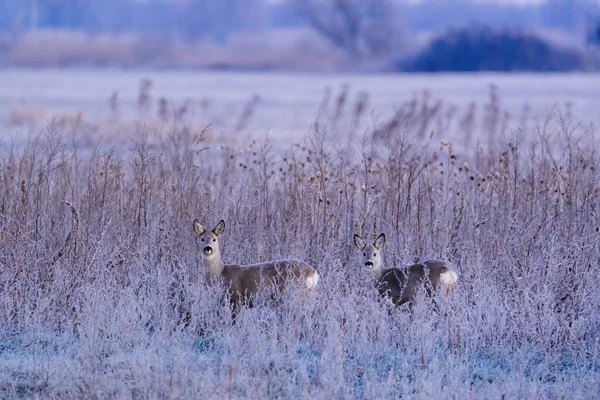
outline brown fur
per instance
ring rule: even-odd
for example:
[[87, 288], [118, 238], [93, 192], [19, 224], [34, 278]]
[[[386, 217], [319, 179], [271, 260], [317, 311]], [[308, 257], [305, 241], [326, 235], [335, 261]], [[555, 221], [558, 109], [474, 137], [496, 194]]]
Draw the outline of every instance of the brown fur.
[[[382, 233], [375, 240], [373, 244], [368, 244], [358, 235], [354, 235], [353, 240], [355, 245], [363, 254], [364, 265], [368, 268], [378, 291], [382, 295], [389, 296], [395, 305], [399, 305], [407, 303], [412, 306], [420, 287], [424, 286], [428, 295], [434, 294], [440, 285], [444, 286], [444, 293], [448, 295], [457, 278], [456, 272], [441, 261], [433, 260], [426, 261], [403, 268], [384, 269], [381, 252], [386, 242], [386, 236]], [[446, 281], [442, 281], [442, 274], [445, 274]]]
[[316, 270], [305, 262], [294, 260], [281, 260], [243, 266], [235, 265], [227, 265], [222, 262], [219, 249], [219, 238], [225, 229], [225, 222], [221, 220], [212, 231], [207, 230], [195, 219], [194, 224], [194, 230], [204, 244], [203, 255], [207, 280], [221, 279], [228, 289], [228, 295], [234, 307], [234, 315], [238, 312], [242, 304], [252, 305], [252, 296], [262, 291], [270, 292], [271, 296], [276, 297], [286, 285], [290, 277], [294, 280], [304, 280], [306, 288], [310, 290], [316, 285], [319, 276]]
[[[440, 275], [450, 270], [443, 262], [433, 260], [408, 266], [404, 268], [395, 268], [386, 270], [377, 284], [378, 292], [382, 295], [388, 295], [395, 305], [401, 305], [409, 302], [413, 303], [419, 289], [423, 284], [429, 296], [433, 294], [438, 288], [440, 284]], [[445, 288], [445, 294], [448, 294], [450, 288]]]
[[303, 262], [295, 260], [283, 260], [266, 263], [242, 266], [234, 265], [225, 265], [221, 275], [225, 284], [229, 289], [232, 304], [237, 308], [246, 302], [251, 305], [251, 297], [257, 294], [261, 291], [272, 290], [272, 295], [275, 295], [283, 290], [289, 278], [299, 278], [313, 276], [316, 272], [311, 266]]

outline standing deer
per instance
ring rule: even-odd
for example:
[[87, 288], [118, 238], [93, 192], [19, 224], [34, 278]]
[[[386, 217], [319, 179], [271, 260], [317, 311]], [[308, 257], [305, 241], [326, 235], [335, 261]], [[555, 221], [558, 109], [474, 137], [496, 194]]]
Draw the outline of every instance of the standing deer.
[[383, 269], [381, 252], [387, 240], [382, 232], [376, 239], [374, 243], [369, 245], [356, 233], [353, 238], [355, 246], [362, 252], [365, 267], [369, 269], [377, 289], [381, 296], [388, 295], [396, 306], [408, 303], [412, 308], [419, 288], [424, 283], [428, 295], [432, 295], [440, 286], [444, 288], [444, 292], [447, 296], [458, 279], [458, 274], [442, 261], [434, 260], [425, 261], [402, 268]]
[[294, 260], [280, 260], [248, 265], [240, 265], [224, 264], [221, 258], [219, 248], [219, 238], [225, 230], [225, 223], [222, 219], [213, 230], [206, 230], [196, 218], [193, 223], [194, 230], [204, 245], [202, 252], [205, 269], [205, 275], [207, 282], [217, 278], [223, 280], [229, 290], [230, 301], [234, 307], [233, 312], [234, 318], [246, 300], [251, 307], [251, 297], [262, 290], [275, 289], [275, 293], [282, 290], [289, 280], [300, 280], [304, 282], [305, 288], [310, 291], [315, 287], [319, 279], [319, 275], [315, 269], [305, 262]]

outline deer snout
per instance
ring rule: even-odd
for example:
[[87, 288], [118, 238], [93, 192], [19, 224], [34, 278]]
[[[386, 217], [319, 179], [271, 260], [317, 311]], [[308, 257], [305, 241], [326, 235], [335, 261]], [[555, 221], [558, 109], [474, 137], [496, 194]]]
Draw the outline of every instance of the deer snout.
[[370, 268], [374, 266], [372, 265], [374, 265], [372, 261], [368, 260], [370, 261], [366, 261], [365, 264], [365, 266]]
[[203, 250], [204, 253], [208, 255], [208, 254], [212, 254], [213, 252], [213, 248], [210, 246], [205, 246]]

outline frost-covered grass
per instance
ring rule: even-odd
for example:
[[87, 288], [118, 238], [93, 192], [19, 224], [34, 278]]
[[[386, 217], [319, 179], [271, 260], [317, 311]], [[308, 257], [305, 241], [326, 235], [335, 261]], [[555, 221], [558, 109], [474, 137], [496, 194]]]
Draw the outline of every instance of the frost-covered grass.
[[[160, 100], [167, 100], [169, 115], [178, 114], [185, 108], [183, 119], [200, 127], [210, 124], [217, 130], [235, 130], [239, 133], [268, 133], [278, 140], [302, 139], [316, 114], [322, 111], [326, 96], [331, 101], [326, 112], [337, 113], [337, 104], [344, 105], [343, 116], [349, 116], [363, 102], [364, 112], [357, 121], [351, 120], [347, 130], [360, 132], [380, 125], [392, 116], [398, 108], [417, 99], [420, 107], [417, 112], [427, 115], [431, 130], [440, 124], [446, 133], [465, 130], [463, 124], [479, 124], [489, 102], [491, 84], [496, 85], [504, 113], [511, 118], [509, 126], [514, 128], [536, 120], [543, 122], [554, 107], [569, 108], [573, 115], [591, 123], [599, 123], [600, 93], [600, 73], [541, 74], [521, 73], [502, 74], [496, 73], [459, 74], [453, 73], [425, 74], [318, 74], [166, 70], [55, 68], [30, 69], [24, 68], [0, 69], [2, 92], [0, 99], [0, 139], [12, 138], [16, 133], [35, 133], [53, 119], [64, 120], [67, 134], [76, 129], [80, 136], [89, 131], [96, 137], [122, 137], [124, 128], [113, 125], [142, 122], [148, 126], [154, 124], [166, 130], [172, 128], [172, 119], [160, 121]], [[140, 105], [140, 82], [149, 79], [148, 102]], [[244, 122], [244, 114], [251, 103], [252, 118]], [[471, 123], [472, 110], [477, 116]]]
[[[452, 142], [422, 145], [414, 130], [420, 123], [390, 125], [347, 142], [331, 135], [334, 128], [328, 120], [316, 122], [299, 146], [266, 138], [237, 145], [219, 143], [217, 132], [211, 138], [178, 126], [160, 139], [142, 128], [130, 139], [128, 152], [119, 155], [104, 144], [84, 152], [53, 126], [23, 147], [3, 148], [0, 178], [0, 397], [77, 398], [455, 398], [591, 398], [600, 396], [600, 250], [600, 199], [599, 160], [593, 132], [560, 117], [530, 132], [529, 138], [499, 136], [455, 154]], [[234, 325], [220, 287], [204, 284], [200, 248], [191, 225], [195, 217], [211, 226], [222, 218], [228, 222], [221, 249], [226, 262], [252, 263], [280, 257], [296, 257], [312, 263], [322, 275], [317, 290], [309, 295], [288, 289], [277, 304], [264, 303], [243, 311]], [[407, 264], [417, 258], [440, 258], [454, 263], [460, 279], [450, 296], [439, 301], [439, 311], [433, 312], [430, 299], [421, 298], [412, 314], [405, 308], [394, 309], [376, 296], [351, 242], [354, 232], [366, 237], [386, 232], [386, 266]]]

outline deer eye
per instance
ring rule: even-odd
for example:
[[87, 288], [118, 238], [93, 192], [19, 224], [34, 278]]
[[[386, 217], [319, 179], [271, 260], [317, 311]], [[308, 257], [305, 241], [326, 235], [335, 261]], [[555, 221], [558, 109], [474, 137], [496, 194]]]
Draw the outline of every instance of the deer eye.
[[362, 253], [364, 254], [362, 255], [366, 257], [366, 253]]
[[373, 256], [376, 256], [378, 254], [374, 253]]
[[203, 238], [201, 238], [201, 241], [204, 242], [206, 240]]
[[216, 242], [216, 238], [213, 238], [213, 242]]

